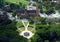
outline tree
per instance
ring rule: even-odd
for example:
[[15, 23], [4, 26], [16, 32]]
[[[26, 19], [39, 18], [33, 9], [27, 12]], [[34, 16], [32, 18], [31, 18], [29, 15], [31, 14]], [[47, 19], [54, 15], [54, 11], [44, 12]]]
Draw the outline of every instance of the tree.
[[46, 18], [40, 17], [39, 16], [36, 20], [37, 22], [35, 23], [40, 24], [46, 24], [45, 19], [46, 21]]
[[23, 0], [5, 0], [5, 2], [9, 4], [12, 9], [12, 10], [21, 9], [25, 9], [25, 6], [29, 4], [29, 1]]
[[40, 37], [38, 37], [40, 36], [36, 34], [31, 38], [31, 42], [41, 42], [42, 41]]
[[[7, 14], [5, 11], [1, 11], [0, 15], [0, 25], [6, 25], [11, 23], [11, 19], [10, 21]], [[3, 14], [2, 16], [1, 14], [2, 14], [3, 13]], [[9, 22], [8, 23], [8, 21], [9, 21]]]
[[60, 4], [56, 4], [55, 9], [58, 11], [60, 11]]
[[12, 23], [8, 25], [5, 25], [1, 26], [0, 24], [0, 42], [27, 42], [27, 39], [19, 35], [19, 32], [15, 31], [17, 30], [16, 23], [17, 22], [12, 22]]
[[5, 2], [4, 0], [0, 0], [0, 8], [2, 8]]
[[52, 2], [45, 2], [44, 1], [43, 6], [44, 10], [43, 8], [44, 14], [45, 12], [48, 16], [49, 15], [53, 13], [55, 13], [55, 10], [53, 5]]

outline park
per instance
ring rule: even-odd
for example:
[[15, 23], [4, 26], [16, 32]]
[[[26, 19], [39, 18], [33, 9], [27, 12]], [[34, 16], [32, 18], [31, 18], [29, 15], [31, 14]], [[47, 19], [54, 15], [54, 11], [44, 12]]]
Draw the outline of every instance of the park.
[[0, 42], [60, 42], [60, 0], [55, 0], [57, 1], [51, 0], [0, 0]]

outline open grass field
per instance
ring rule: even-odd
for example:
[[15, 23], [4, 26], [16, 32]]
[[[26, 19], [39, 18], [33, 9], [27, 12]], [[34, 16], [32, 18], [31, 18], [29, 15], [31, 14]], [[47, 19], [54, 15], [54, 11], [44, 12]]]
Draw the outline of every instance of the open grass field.
[[25, 0], [5, 0], [6, 2], [18, 4], [21, 3], [25, 5], [27, 5], [29, 2]]

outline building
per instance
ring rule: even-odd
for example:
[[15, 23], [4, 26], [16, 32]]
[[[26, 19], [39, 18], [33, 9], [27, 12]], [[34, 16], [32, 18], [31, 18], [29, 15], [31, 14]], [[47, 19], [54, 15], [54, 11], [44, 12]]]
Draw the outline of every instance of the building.
[[28, 18], [32, 16], [33, 17], [39, 16], [39, 12], [38, 5], [34, 6], [32, 5], [36, 2], [34, 2], [31, 0], [31, 2], [30, 0], [31, 4], [26, 6], [27, 7], [23, 10], [17, 10], [16, 13], [16, 18]]
[[20, 18], [29, 18], [30, 16], [34, 16], [32, 17], [36, 16], [36, 10], [17, 10], [16, 13], [17, 17]]
[[56, 3], [60, 4], [60, 0], [52, 0], [52, 2], [56, 2]]
[[42, 2], [47, 1], [49, 1], [59, 3], [60, 1], [60, 0], [42, 0]]

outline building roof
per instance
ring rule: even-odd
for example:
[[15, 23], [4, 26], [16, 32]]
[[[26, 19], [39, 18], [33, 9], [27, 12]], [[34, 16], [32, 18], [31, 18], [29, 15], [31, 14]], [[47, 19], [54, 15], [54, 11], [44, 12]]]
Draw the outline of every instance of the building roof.
[[25, 13], [25, 11], [28, 13], [36, 13], [36, 10], [17, 10], [17, 13]]
[[17, 10], [17, 13], [24, 13], [25, 10]]
[[36, 7], [35, 6], [31, 6], [34, 4], [30, 5], [29, 5], [25, 8], [28, 10], [36, 10]]
[[36, 13], [36, 10], [27, 10], [27, 13]]

